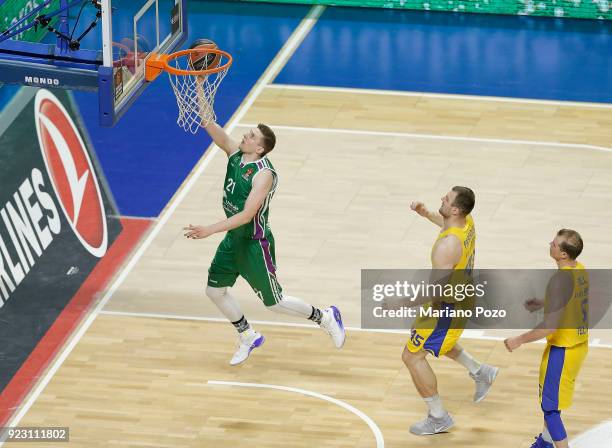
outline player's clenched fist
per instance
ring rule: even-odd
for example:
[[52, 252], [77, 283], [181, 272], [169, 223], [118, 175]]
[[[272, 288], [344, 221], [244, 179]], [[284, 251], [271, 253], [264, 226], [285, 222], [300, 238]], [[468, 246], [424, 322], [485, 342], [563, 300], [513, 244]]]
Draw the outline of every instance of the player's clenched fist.
[[422, 202], [415, 201], [410, 204], [410, 208], [417, 213], [422, 216], [427, 216], [428, 212], [427, 208], [426, 207]]

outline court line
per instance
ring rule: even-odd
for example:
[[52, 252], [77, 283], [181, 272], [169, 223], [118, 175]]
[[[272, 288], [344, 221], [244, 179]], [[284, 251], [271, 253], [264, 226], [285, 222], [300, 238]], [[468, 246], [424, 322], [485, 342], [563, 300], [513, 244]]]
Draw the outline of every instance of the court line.
[[609, 446], [609, 442], [612, 437], [612, 420], [606, 421], [584, 432], [571, 441], [570, 447], [574, 448], [604, 448], [605, 446]]
[[406, 91], [352, 88], [321, 86], [317, 86], [290, 84], [271, 84], [266, 87], [276, 89], [305, 90], [327, 92], [368, 94], [377, 95], [387, 95], [413, 97], [419, 97], [445, 99], [466, 100], [478, 100], [494, 102], [522, 103], [540, 105], [548, 105], [591, 108], [612, 109], [612, 104], [606, 103], [581, 102], [571, 101], [529, 99], [523, 98], [501, 97], [472, 95], [452, 94]]
[[219, 381], [208, 380], [207, 384], [216, 385], [223, 385], [254, 388], [263, 388], [297, 393], [327, 401], [343, 408], [358, 416], [360, 418], [368, 425], [375, 437], [377, 448], [384, 448], [384, 439], [381, 430], [369, 416], [346, 402], [319, 393], [298, 388], [266, 384]]
[[[216, 318], [197, 316], [167, 314], [161, 313], [152, 313], [132, 312], [103, 310], [98, 314], [113, 316], [135, 317], [178, 320], [201, 321], [205, 322], [228, 323], [227, 319], [223, 318]], [[286, 327], [318, 329], [315, 324], [271, 321], [251, 320], [249, 318], [249, 323], [253, 324]], [[461, 338], [469, 339], [482, 340], [503, 341], [506, 337], [498, 336], [485, 335], [483, 330], [465, 329]], [[407, 329], [374, 329], [346, 326], [345, 329], [349, 331], [360, 332], [402, 334], [410, 334], [411, 330]], [[612, 344], [601, 343], [600, 337], [589, 341], [589, 347], [612, 349]], [[545, 343], [544, 339], [535, 342], [538, 343]]]
[[[304, 132], [338, 133], [344, 134], [392, 137], [418, 138], [434, 140], [467, 141], [488, 143], [511, 144], [558, 147], [580, 149], [587, 149], [605, 152], [612, 152], [612, 148], [602, 147], [594, 145], [569, 143], [524, 140], [502, 139], [456, 136], [451, 136], [431, 134], [410, 133], [387, 131], [378, 131], [355, 129], [306, 127], [269, 124], [270, 128]], [[256, 125], [247, 123], [240, 123], [236, 127], [252, 127]]]
[[[132, 255], [129, 261], [103, 297], [80, 325], [71, 338], [64, 346], [59, 354], [20, 407], [10, 420], [9, 426], [17, 426], [19, 422], [28, 411], [88, 329], [102, 309], [120, 286], [177, 208], [182, 202], [219, 150], [217, 146], [213, 144], [177, 192], [163, 212], [143, 243]], [[325, 6], [317, 5], [311, 8], [305, 17], [296, 28], [279, 52], [256, 83], [226, 126], [227, 132], [231, 133], [266, 86], [287, 62], [290, 57], [314, 25], [324, 10]], [[0, 448], [5, 443], [0, 439]]]
[[[266, 388], [298, 393], [331, 402], [348, 410], [358, 416], [367, 423], [375, 436], [377, 444], [377, 448], [384, 447], [384, 439], [382, 433], [377, 425], [364, 413], [345, 402], [319, 393], [292, 387], [253, 383], [232, 382], [209, 380], [206, 384], [258, 388]], [[581, 434], [572, 440], [572, 446], [576, 446], [576, 448], [596, 448], [605, 446], [605, 442], [609, 441], [612, 436], [612, 421], [606, 421], [592, 428]]]

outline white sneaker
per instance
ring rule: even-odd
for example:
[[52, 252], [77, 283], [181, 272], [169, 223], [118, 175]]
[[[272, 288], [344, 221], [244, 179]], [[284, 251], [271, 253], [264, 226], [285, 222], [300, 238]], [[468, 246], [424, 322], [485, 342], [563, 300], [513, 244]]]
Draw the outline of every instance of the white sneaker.
[[490, 365], [482, 364], [480, 368], [475, 375], [470, 373], [471, 378], [475, 381], [475, 392], [473, 400], [476, 403], [478, 403], [484, 399], [488, 393], [495, 379], [499, 372], [499, 368]]
[[237, 365], [247, 360], [252, 350], [262, 345], [265, 340], [264, 336], [257, 332], [253, 331], [249, 336], [244, 336], [240, 335], [238, 339], [237, 349], [232, 358], [229, 365]]
[[451, 416], [446, 412], [444, 416], [439, 418], [433, 417], [430, 413], [425, 420], [416, 423], [410, 427], [410, 432], [416, 435], [431, 435], [446, 432], [452, 427], [454, 426], [454, 422]]
[[334, 306], [332, 306], [322, 311], [323, 316], [322, 317], [320, 326], [330, 335], [336, 348], [341, 348], [345, 341], [346, 335], [342, 320], [340, 311]]

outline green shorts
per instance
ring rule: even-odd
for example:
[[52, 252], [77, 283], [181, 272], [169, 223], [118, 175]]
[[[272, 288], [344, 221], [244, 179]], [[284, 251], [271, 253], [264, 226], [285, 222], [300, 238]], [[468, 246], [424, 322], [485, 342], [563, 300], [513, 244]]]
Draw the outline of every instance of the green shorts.
[[238, 275], [242, 276], [249, 284], [266, 306], [271, 306], [282, 300], [282, 289], [276, 278], [275, 251], [274, 238], [270, 232], [264, 239], [250, 239], [237, 237], [228, 232], [218, 247], [209, 269], [208, 286], [221, 288], [233, 286]]

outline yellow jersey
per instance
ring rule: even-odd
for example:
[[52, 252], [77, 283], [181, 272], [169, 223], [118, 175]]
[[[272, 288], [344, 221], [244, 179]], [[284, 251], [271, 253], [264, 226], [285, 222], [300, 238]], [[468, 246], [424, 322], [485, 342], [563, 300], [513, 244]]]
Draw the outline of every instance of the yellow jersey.
[[464, 227], [451, 227], [440, 232], [433, 246], [431, 256], [433, 265], [433, 251], [438, 241], [450, 235], [454, 235], [460, 241], [462, 248], [462, 254], [459, 260], [453, 268], [455, 271], [451, 276], [448, 283], [454, 285], [471, 283], [475, 257], [475, 249], [476, 235], [474, 222], [472, 216], [467, 214]]
[[[475, 248], [476, 236], [474, 222], [471, 215], [467, 215], [464, 227], [451, 227], [440, 232], [434, 244], [434, 248], [438, 241], [450, 235], [456, 236], [462, 244], [462, 255], [459, 261], [453, 268], [457, 270], [465, 270], [471, 273], [474, 265]], [[432, 261], [433, 259], [433, 248], [432, 250]]]
[[[573, 347], [584, 342], [588, 341], [588, 318], [589, 310], [588, 305], [589, 283], [589, 277], [585, 267], [578, 261], [575, 267], [564, 267], [560, 269], [571, 272], [573, 284], [573, 289], [571, 297], [565, 306], [561, 316], [557, 330], [553, 333], [547, 336], [547, 344], [562, 347]], [[545, 314], [552, 306], [548, 292], [545, 299]]]
[[[415, 353], [421, 350], [425, 350], [437, 357], [444, 355], [453, 348], [459, 339], [468, 320], [466, 317], [431, 317], [420, 314], [414, 322], [410, 340], [406, 343], [409, 351]], [[434, 244], [434, 248], [439, 240], [450, 235], [455, 235], [462, 244], [462, 256], [453, 268], [453, 272], [448, 282], [454, 287], [458, 285], [464, 285], [472, 282], [472, 270], [474, 265], [475, 245], [475, 227], [471, 215], [466, 215], [466, 224], [462, 227], [451, 227], [440, 232]], [[439, 311], [464, 310], [474, 308], [474, 298], [466, 294], [462, 301], [455, 293], [453, 297], [445, 297], [425, 305], [423, 310], [432, 309]]]

